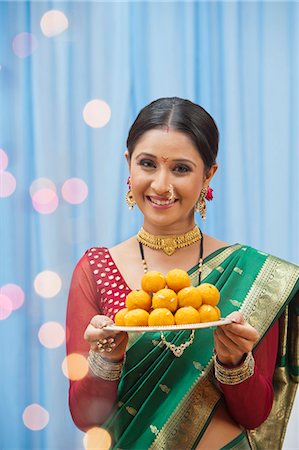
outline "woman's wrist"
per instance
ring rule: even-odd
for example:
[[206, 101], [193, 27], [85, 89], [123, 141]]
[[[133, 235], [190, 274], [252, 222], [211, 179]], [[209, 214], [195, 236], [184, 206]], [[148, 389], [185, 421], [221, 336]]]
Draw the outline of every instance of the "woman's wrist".
[[95, 376], [108, 381], [116, 381], [120, 379], [122, 373], [123, 367], [125, 361], [125, 357], [121, 360], [117, 362], [113, 361], [109, 358], [109, 360], [105, 359], [100, 353], [95, 351], [91, 349], [88, 356], [87, 360], [91, 371]]
[[232, 367], [228, 367], [220, 363], [216, 355], [214, 355], [214, 360], [215, 376], [218, 381], [223, 384], [229, 385], [233, 385], [238, 384], [246, 380], [251, 377], [254, 373], [254, 368], [255, 364], [252, 352], [248, 352], [244, 360], [240, 365]]

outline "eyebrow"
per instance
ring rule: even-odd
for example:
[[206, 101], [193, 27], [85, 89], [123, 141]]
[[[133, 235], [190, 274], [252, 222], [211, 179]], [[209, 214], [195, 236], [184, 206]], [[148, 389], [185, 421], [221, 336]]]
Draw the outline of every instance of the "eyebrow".
[[[188, 163], [194, 166], [195, 167], [197, 167], [197, 165], [192, 161], [188, 159], [180, 158], [178, 159], [171, 160], [171, 162], [182, 163]], [[141, 157], [149, 157], [153, 159], [157, 160], [157, 157], [154, 155], [150, 153], [143, 152], [138, 155], [137, 155], [136, 159], [139, 159]]]

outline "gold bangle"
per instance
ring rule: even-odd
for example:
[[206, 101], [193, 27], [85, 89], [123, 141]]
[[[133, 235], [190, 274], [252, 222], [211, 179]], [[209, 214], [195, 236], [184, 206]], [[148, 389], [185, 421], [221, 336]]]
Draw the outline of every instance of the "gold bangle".
[[91, 371], [95, 376], [108, 381], [115, 381], [120, 379], [122, 372], [124, 361], [120, 362], [111, 362], [106, 360], [97, 352], [90, 350], [87, 360]]
[[254, 370], [255, 362], [253, 357], [252, 352], [249, 352], [241, 366], [230, 368], [228, 368], [219, 363], [215, 354], [214, 356], [214, 360], [215, 376], [217, 380], [223, 384], [229, 385], [233, 385], [238, 384], [248, 379], [254, 374]]

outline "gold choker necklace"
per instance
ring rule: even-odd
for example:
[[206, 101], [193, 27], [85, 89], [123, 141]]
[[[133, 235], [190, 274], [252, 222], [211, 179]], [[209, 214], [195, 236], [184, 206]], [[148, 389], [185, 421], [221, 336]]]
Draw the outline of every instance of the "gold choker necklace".
[[200, 230], [197, 225], [193, 229], [181, 235], [168, 235], [164, 236], [158, 235], [153, 235], [145, 231], [142, 226], [137, 235], [137, 240], [144, 245], [152, 249], [157, 250], [163, 250], [168, 256], [172, 255], [175, 251], [177, 249], [189, 246], [201, 240], [202, 234]]

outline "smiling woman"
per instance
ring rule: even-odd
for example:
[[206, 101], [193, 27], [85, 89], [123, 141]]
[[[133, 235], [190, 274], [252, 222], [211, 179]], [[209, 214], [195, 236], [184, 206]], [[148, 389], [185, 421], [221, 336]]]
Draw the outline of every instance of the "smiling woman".
[[[212, 117], [200, 106], [180, 98], [162, 98], [143, 108], [130, 129], [126, 153], [130, 174], [127, 202], [130, 207], [137, 205], [143, 215], [143, 226], [138, 234], [112, 248], [95, 247], [86, 252], [75, 268], [70, 289], [67, 316], [69, 335], [67, 346], [68, 354], [86, 355], [90, 370], [83, 379], [71, 380], [69, 397], [71, 414], [77, 426], [84, 430], [101, 425], [111, 433], [112, 448], [135, 449], [221, 449], [280, 448], [295, 391], [296, 360], [295, 327], [295, 299], [299, 286], [299, 268], [293, 265], [244, 245], [232, 245], [202, 233], [194, 221], [196, 211], [205, 219], [207, 199], [211, 199], [209, 184], [217, 169], [218, 129]], [[126, 331], [105, 331], [105, 326], [112, 324], [116, 313], [126, 307], [135, 311], [130, 302], [130, 291], [139, 289], [142, 276], [148, 269], [164, 274], [178, 268], [187, 272], [193, 285], [200, 284], [202, 280], [216, 286], [220, 292], [219, 306], [223, 316], [229, 318], [231, 322], [215, 329], [207, 328], [190, 332], [183, 330], [164, 333], [144, 333], [129, 342]], [[275, 387], [272, 382], [276, 361], [278, 365]], [[288, 358], [278, 350], [287, 347]], [[143, 292], [150, 303], [150, 294]], [[276, 419], [279, 407], [281, 420]]]

